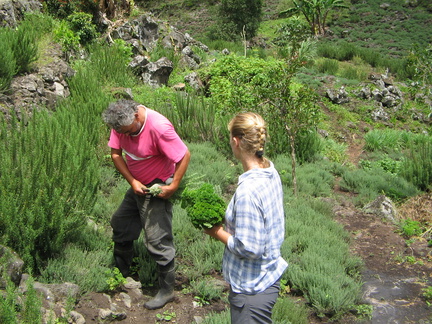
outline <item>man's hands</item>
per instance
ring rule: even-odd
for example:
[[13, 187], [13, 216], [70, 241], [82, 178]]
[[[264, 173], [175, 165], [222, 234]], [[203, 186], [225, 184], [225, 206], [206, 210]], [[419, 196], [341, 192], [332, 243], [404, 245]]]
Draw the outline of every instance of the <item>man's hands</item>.
[[135, 194], [138, 195], [143, 196], [147, 194], [147, 189], [145, 185], [144, 185], [139, 181], [135, 179], [134, 179], [131, 184], [131, 186]]
[[[171, 184], [169, 185], [164, 185], [159, 187], [162, 191], [162, 192], [155, 196], [162, 199], [168, 199], [176, 192], [178, 188]], [[149, 192], [148, 188], [138, 180], [134, 179], [132, 182], [131, 186], [135, 194], [142, 196], [147, 195]]]

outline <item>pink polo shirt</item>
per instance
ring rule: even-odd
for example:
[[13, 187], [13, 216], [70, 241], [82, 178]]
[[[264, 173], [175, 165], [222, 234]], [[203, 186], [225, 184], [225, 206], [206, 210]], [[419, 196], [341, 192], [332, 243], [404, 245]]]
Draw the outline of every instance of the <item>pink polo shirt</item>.
[[133, 176], [143, 184], [147, 184], [157, 178], [165, 181], [174, 174], [175, 166], [184, 156], [187, 151], [187, 147], [179, 137], [170, 121], [165, 117], [156, 111], [146, 108], [146, 119], [144, 127], [140, 134], [136, 136], [125, 135], [112, 130], [108, 144], [109, 147], [116, 149], [122, 149], [126, 156], [126, 161], [129, 170]]

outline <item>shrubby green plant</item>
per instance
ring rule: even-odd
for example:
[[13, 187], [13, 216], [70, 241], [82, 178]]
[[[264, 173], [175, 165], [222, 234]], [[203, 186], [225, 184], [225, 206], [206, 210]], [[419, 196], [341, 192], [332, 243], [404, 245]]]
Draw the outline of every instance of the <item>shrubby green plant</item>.
[[[40, 309], [42, 305], [42, 301], [39, 296], [34, 287], [34, 280], [32, 276], [30, 276], [25, 283], [26, 287], [26, 291], [25, 294], [21, 291], [9, 280], [7, 280], [5, 294], [0, 300], [0, 322], [9, 324], [32, 323], [41, 323], [42, 319], [42, 315]], [[4, 276], [6, 279], [8, 276]]]
[[39, 30], [33, 26], [31, 22], [37, 22], [37, 20], [32, 18], [36, 16], [29, 15], [27, 20], [21, 22], [15, 30], [7, 27], [0, 28], [0, 92], [7, 91], [9, 88], [13, 77], [18, 74], [22, 74], [30, 71], [32, 63], [36, 61], [38, 57], [38, 51], [37, 38], [42, 36], [35, 31]]
[[43, 0], [43, 4], [46, 9], [47, 12], [57, 18], [62, 19], [66, 18], [67, 17], [78, 9], [78, 1], [74, 0], [70, 1], [52, 0]]
[[[105, 243], [105, 248], [100, 248], [93, 250], [88, 250], [76, 244], [71, 244], [65, 247], [64, 251], [48, 261], [42, 270], [38, 280], [41, 282], [50, 283], [71, 282], [79, 285], [82, 293], [94, 291], [99, 292], [107, 291], [117, 282], [121, 281], [111, 269], [112, 263], [112, 250], [108, 250], [109, 244], [109, 237], [106, 233], [104, 241]], [[103, 236], [95, 236], [95, 239], [99, 239]]]
[[317, 63], [316, 61], [317, 68], [320, 73], [324, 73], [334, 75], [338, 72], [339, 68], [339, 64], [338, 60], [332, 59], [324, 58], [320, 60], [317, 60]]
[[[61, 251], [66, 242], [73, 239], [85, 224], [86, 211], [90, 211], [95, 197], [94, 195], [98, 182], [97, 159], [92, 160], [85, 154], [77, 154], [79, 147], [88, 153], [95, 149], [92, 145], [70, 118], [62, 120], [60, 111], [55, 117], [48, 112], [35, 112], [27, 125], [14, 119], [9, 124], [3, 121], [1, 125], [2, 150], [0, 180], [2, 184], [1, 189], [2, 221], [0, 225], [2, 230], [1, 243], [11, 247], [19, 253], [25, 262], [26, 268], [36, 273], [42, 268], [45, 261]], [[49, 153], [44, 151], [46, 146], [50, 147]], [[64, 136], [68, 137], [66, 146]]]
[[98, 80], [97, 84], [104, 87], [131, 87], [136, 81], [136, 79], [128, 65], [131, 59], [130, 54], [132, 53], [125, 49], [124, 43], [120, 42], [115, 42], [112, 44], [100, 43], [96, 43], [89, 45], [89, 58], [83, 66], [85, 74], [86, 73], [92, 72]]
[[311, 33], [315, 36], [324, 35], [327, 23], [327, 19], [329, 14], [332, 10], [348, 8], [346, 4], [341, 0], [317, 0], [313, 1], [301, 0], [293, 0], [293, 6], [290, 8], [281, 12], [280, 15], [283, 16], [290, 16], [300, 14], [302, 14], [308, 23], [310, 28]]
[[418, 81], [423, 85], [432, 85], [432, 45], [430, 44], [426, 47], [422, 47], [417, 44], [413, 48], [409, 54], [408, 58], [408, 66], [414, 69], [414, 79]]
[[381, 168], [375, 168], [368, 169], [347, 170], [343, 173], [340, 185], [341, 190], [344, 190], [358, 194], [355, 200], [359, 203], [365, 203], [374, 199], [380, 194], [384, 194], [395, 200], [399, 200], [417, 195], [419, 191], [414, 185], [403, 178], [401, 176], [393, 175], [385, 171]]
[[309, 163], [299, 166], [297, 174], [298, 174], [298, 183], [299, 193], [305, 196], [318, 197], [327, 197], [331, 195], [333, 191], [333, 186], [335, 180], [333, 176], [321, 163], [318, 162], [314, 163]]
[[334, 162], [341, 164], [344, 164], [348, 162], [347, 147], [348, 146], [344, 143], [339, 143], [334, 140], [330, 138], [323, 140], [323, 147], [322, 154], [331, 161]]
[[92, 15], [82, 12], [76, 12], [69, 15], [66, 19], [71, 29], [75, 34], [78, 38], [81, 45], [86, 45], [90, 43], [95, 40], [98, 35], [96, 30], [96, 26], [92, 22]]
[[380, 168], [386, 172], [396, 176], [396, 175], [400, 174], [401, 166], [403, 162], [398, 160], [395, 160], [387, 156], [387, 157], [384, 158], [376, 161], [366, 160], [360, 160], [358, 165], [362, 168], [366, 170], [370, 170], [374, 168]]
[[276, 34], [277, 35], [273, 41], [278, 47], [294, 46], [298, 46], [301, 42], [305, 41], [312, 36], [309, 28], [306, 22], [298, 17], [295, 16], [288, 19], [284, 22], [279, 25], [277, 29]]
[[62, 51], [64, 52], [67, 59], [75, 52], [79, 50], [79, 37], [71, 29], [69, 24], [64, 20], [60, 20], [57, 24], [53, 31], [54, 39], [56, 42], [60, 43], [62, 47]]
[[259, 58], [239, 56], [232, 54], [222, 57], [213, 64], [199, 72], [202, 78], [211, 80], [209, 89], [209, 93], [212, 97], [217, 109], [216, 114], [227, 114], [232, 116], [241, 110], [256, 110], [260, 102], [255, 89], [271, 82], [272, 78], [270, 77], [269, 70], [278, 70], [281, 63], [273, 59], [265, 60]]
[[174, 218], [173, 225], [178, 256], [183, 259], [189, 260], [187, 264], [179, 264], [179, 270], [187, 276], [191, 280], [196, 280], [210, 273], [215, 270], [220, 272], [224, 248], [225, 247], [218, 242], [194, 227], [187, 216], [186, 211], [178, 205], [175, 205], [176, 218]]
[[213, 281], [209, 278], [202, 278], [191, 281], [192, 292], [195, 296], [199, 297], [200, 300], [208, 303], [214, 300], [218, 300], [222, 297], [224, 287], [221, 285], [217, 285], [217, 281]]
[[38, 56], [37, 34], [35, 32], [34, 27], [27, 23], [23, 23], [25, 24], [20, 24], [14, 32], [13, 40], [12, 45], [12, 49], [16, 63], [17, 67], [17, 73], [22, 74], [31, 71], [31, 64], [37, 60]]
[[141, 233], [140, 238], [134, 242], [134, 254], [135, 256], [131, 268], [131, 273], [135, 272], [138, 276], [141, 283], [144, 285], [152, 286], [156, 283], [158, 279], [157, 274], [157, 264], [151, 256], [144, 244], [143, 233]]
[[351, 305], [356, 304], [360, 299], [361, 288], [360, 271], [362, 264], [360, 258], [352, 256], [349, 249], [349, 242], [348, 233], [344, 231], [341, 225], [333, 221], [330, 205], [324, 202], [307, 198], [291, 198], [285, 197], [286, 202], [291, 207], [285, 210], [289, 221], [285, 222], [286, 230], [286, 237], [281, 249], [282, 256], [290, 261], [290, 271], [286, 271], [282, 278], [288, 280], [290, 286], [302, 292], [307, 300], [319, 314], [331, 316], [342, 314], [350, 309]]
[[422, 227], [419, 221], [415, 221], [411, 219], [403, 219], [400, 225], [402, 233], [405, 237], [410, 238], [414, 236], [419, 236], [423, 231]]
[[[190, 181], [186, 180], [189, 176], [196, 175], [200, 177], [200, 181], [204, 181], [220, 187], [222, 193], [226, 193], [225, 189], [229, 186], [237, 183], [237, 177], [242, 171], [241, 165], [231, 162], [232, 152], [227, 156], [221, 154], [213, 144], [208, 142], [201, 143], [187, 143], [192, 156], [191, 159], [192, 161], [189, 166], [187, 171], [185, 184]], [[228, 129], [226, 135], [226, 144], [229, 148]], [[209, 161], [212, 161], [212, 168], [208, 169]]]
[[31, 33], [33, 33], [36, 39], [39, 40], [52, 32], [52, 29], [55, 23], [53, 17], [47, 14], [34, 11], [35, 12], [28, 12], [24, 14], [24, 19], [20, 22], [19, 26], [25, 28]]
[[112, 291], [117, 289], [126, 282], [126, 280], [123, 276], [118, 268], [115, 267], [111, 269], [106, 271], [106, 273], [108, 277], [106, 281], [108, 286], [108, 290]]

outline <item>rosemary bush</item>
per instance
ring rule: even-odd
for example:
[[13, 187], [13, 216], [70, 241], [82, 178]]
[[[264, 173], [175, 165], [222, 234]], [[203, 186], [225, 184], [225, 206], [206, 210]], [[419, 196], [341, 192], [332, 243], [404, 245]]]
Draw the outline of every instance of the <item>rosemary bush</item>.
[[223, 285], [218, 285], [216, 281], [212, 281], [212, 277], [200, 277], [202, 278], [191, 281], [191, 285], [192, 291], [194, 295], [199, 297], [199, 299], [206, 302], [210, 302], [213, 300], [220, 300], [223, 293]]
[[1, 148], [3, 153], [1, 157], [0, 185], [2, 211], [1, 232], [1, 242], [17, 251], [25, 262], [27, 270], [31, 270], [35, 273], [42, 268], [45, 261], [60, 252], [67, 241], [72, 240], [85, 224], [85, 217], [92, 207], [98, 182], [97, 160], [88, 158], [87, 154], [94, 150], [91, 143], [82, 134], [81, 129], [69, 120], [60, 120], [48, 113], [43, 111], [34, 113], [27, 126], [13, 118], [9, 125], [3, 120], [1, 127]]
[[0, 93], [9, 89], [12, 79], [15, 76], [18, 69], [17, 67], [12, 48], [13, 35], [11, 30], [6, 28], [0, 28]]
[[272, 318], [275, 324], [308, 324], [309, 322], [308, 318], [309, 314], [309, 310], [306, 305], [298, 303], [294, 300], [294, 297], [287, 296], [278, 298], [274, 306], [272, 314]]
[[336, 315], [348, 311], [350, 306], [359, 301], [361, 290], [361, 284], [359, 280], [359, 272], [362, 264], [359, 258], [352, 256], [349, 249], [349, 237], [341, 225], [333, 221], [330, 206], [323, 202], [306, 199], [287, 199], [290, 208], [286, 210], [287, 215], [286, 228], [286, 238], [282, 246], [282, 255], [290, 262], [290, 266], [282, 277], [288, 280], [289, 284], [303, 293], [308, 301], [316, 310], [319, 314]]
[[414, 184], [418, 188], [423, 191], [425, 191], [431, 188], [432, 178], [432, 137], [424, 137], [424, 141], [414, 145], [410, 148], [409, 152], [407, 157], [402, 164], [401, 169], [401, 175], [406, 179]]
[[34, 30], [33, 26], [29, 24], [22, 24], [14, 31], [14, 35], [12, 45], [12, 49], [16, 63], [17, 67], [17, 73], [22, 74], [30, 71], [31, 67], [31, 63], [37, 60], [38, 56], [37, 35]]
[[347, 170], [343, 173], [340, 188], [344, 190], [359, 194], [358, 195], [355, 200], [361, 204], [365, 203], [374, 199], [380, 194], [384, 194], [395, 200], [399, 200], [419, 194], [419, 190], [411, 183], [402, 177], [397, 175], [392, 174], [379, 167], [372, 167], [367, 169], [351, 170]]
[[[6, 284], [5, 296], [0, 299], [0, 322], [7, 324], [34, 323], [42, 323], [42, 315], [40, 311], [42, 304], [38, 294], [34, 288], [34, 279], [30, 276], [26, 282], [26, 290], [25, 294], [16, 287], [12, 282], [8, 281]], [[6, 279], [8, 276], [4, 276]]]

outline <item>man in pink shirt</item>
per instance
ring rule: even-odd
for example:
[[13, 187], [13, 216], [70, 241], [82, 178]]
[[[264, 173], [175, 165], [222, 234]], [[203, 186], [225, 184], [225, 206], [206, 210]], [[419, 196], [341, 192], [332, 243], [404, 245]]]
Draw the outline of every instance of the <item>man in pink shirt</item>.
[[[125, 278], [128, 275], [133, 256], [133, 243], [144, 229], [144, 243], [150, 254], [157, 263], [160, 289], [155, 297], [146, 303], [145, 307], [151, 309], [161, 308], [174, 297], [175, 270], [174, 266], [175, 248], [173, 243], [172, 224], [172, 204], [168, 199], [176, 192], [187, 169], [190, 159], [190, 152], [178, 135], [169, 120], [159, 113], [133, 101], [123, 99], [110, 104], [102, 115], [104, 122], [112, 128], [108, 144], [111, 149], [111, 155], [114, 165], [131, 186], [126, 193], [123, 201], [110, 220], [113, 231], [114, 251], [114, 258], [117, 266]], [[149, 195], [147, 188], [155, 183], [162, 184], [162, 192], [156, 196]]]

